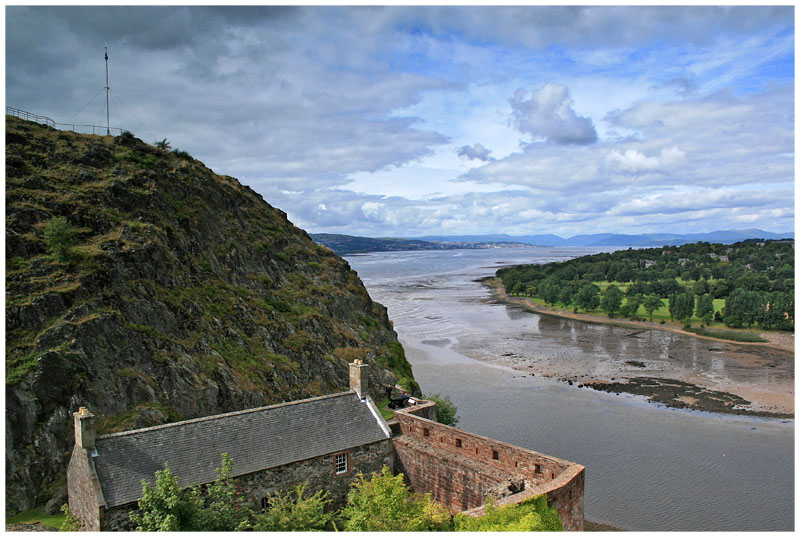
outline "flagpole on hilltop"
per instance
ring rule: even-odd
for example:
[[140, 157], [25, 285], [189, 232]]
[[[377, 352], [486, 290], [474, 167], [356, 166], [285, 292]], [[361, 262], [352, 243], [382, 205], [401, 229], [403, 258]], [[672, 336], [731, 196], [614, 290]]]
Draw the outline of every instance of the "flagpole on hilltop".
[[106, 101], [107, 123], [107, 135], [110, 135], [110, 131], [109, 108], [109, 89], [110, 89], [108, 81], [108, 60], [107, 47], [105, 47], [105, 52], [104, 56], [105, 60], [106, 78]]

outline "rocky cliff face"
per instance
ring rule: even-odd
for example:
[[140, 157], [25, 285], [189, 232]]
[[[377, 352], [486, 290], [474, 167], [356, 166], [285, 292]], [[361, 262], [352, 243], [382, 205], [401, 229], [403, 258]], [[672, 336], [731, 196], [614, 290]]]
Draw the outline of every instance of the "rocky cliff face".
[[[64, 502], [64, 472], [72, 446], [71, 413], [85, 405], [98, 415], [101, 434], [347, 390], [348, 362], [359, 357], [372, 365], [370, 383], [378, 400], [382, 386], [400, 379], [414, 389], [413, 376], [383, 306], [373, 302], [354, 271], [340, 258], [317, 244], [253, 191], [230, 177], [217, 175], [185, 153], [160, 150], [128, 135], [100, 137], [64, 132], [6, 116], [6, 509], [11, 513], [50, 501], [51, 508]], [[69, 228], [58, 235], [56, 216], [66, 219]]]

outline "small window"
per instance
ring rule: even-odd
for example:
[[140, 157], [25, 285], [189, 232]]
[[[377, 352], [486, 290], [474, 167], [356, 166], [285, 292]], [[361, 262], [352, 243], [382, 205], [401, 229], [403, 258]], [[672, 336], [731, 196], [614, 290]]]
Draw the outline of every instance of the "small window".
[[457, 448], [461, 448], [462, 446], [462, 440], [460, 439], [456, 439], [455, 444]]
[[476, 446], [475, 448], [475, 454], [478, 455], [479, 451], [479, 450]]
[[271, 507], [270, 501], [268, 496], [266, 496], [261, 498], [261, 509], [263, 510], [267, 510]]
[[540, 464], [535, 464], [534, 466], [534, 470], [536, 474], [540, 474], [542, 473], [541, 466]]
[[336, 475], [343, 474], [348, 471], [348, 453], [342, 453], [336, 454], [335, 459], [335, 465]]
[[514, 461], [516, 462], [514, 464], [515, 468], [517, 468], [519, 464], [518, 465], [518, 461]]
[[430, 436], [430, 432], [429, 429], [425, 428], [423, 428], [423, 435], [424, 437], [428, 437]]
[[499, 460], [499, 454], [497, 450], [492, 450], [492, 459], [495, 460]]

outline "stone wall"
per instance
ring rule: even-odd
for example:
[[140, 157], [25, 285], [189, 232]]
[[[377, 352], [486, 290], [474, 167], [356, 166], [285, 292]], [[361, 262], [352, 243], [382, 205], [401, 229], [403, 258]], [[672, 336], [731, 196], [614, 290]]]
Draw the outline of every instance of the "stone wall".
[[566, 530], [579, 531], [583, 530], [583, 490], [584, 470], [583, 466], [431, 421], [420, 416], [428, 413], [426, 404], [398, 411], [395, 416], [400, 434], [394, 439], [397, 462], [396, 470], [403, 472], [414, 491], [429, 492], [452, 511], [469, 511], [479, 515], [489, 492], [499, 499], [498, 504], [516, 503], [537, 494], [546, 494], [550, 505], [557, 509]]
[[101, 490], [95, 474], [89, 451], [75, 445], [67, 470], [68, 500], [70, 511], [81, 520], [83, 531], [100, 531], [100, 510], [103, 503]]
[[[308, 482], [307, 495], [311, 495], [320, 490], [326, 490], [332, 502], [328, 508], [335, 509], [343, 507], [351, 484], [359, 472], [367, 476], [374, 472], [380, 472], [383, 466], [393, 467], [394, 456], [391, 441], [387, 440], [348, 449], [348, 471], [342, 474], [336, 474], [335, 453], [248, 474], [235, 476], [241, 488], [252, 501], [252, 507], [258, 512], [261, 508], [261, 499], [277, 492], [285, 493], [299, 483]], [[128, 516], [129, 512], [136, 508], [136, 504], [128, 504], [107, 510], [102, 509], [102, 530], [129, 531], [134, 529], [130, 523]]]
[[393, 467], [393, 449], [390, 439], [385, 440], [353, 448], [348, 451], [349, 465], [346, 473], [337, 475], [335, 471], [335, 452], [330, 454], [237, 477], [241, 486], [252, 499], [254, 508], [258, 510], [261, 506], [261, 499], [275, 492], [286, 492], [296, 485], [305, 481], [309, 482], [308, 494], [312, 494], [319, 490], [327, 490], [331, 501], [331, 508], [339, 508], [344, 506], [350, 486], [359, 472], [367, 476], [374, 472], [380, 472], [383, 466]]

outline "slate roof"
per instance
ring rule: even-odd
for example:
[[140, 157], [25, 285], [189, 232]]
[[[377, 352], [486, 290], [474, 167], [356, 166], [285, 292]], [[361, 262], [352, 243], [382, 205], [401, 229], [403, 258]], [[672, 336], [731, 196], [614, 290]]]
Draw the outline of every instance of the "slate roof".
[[177, 476], [181, 486], [211, 482], [217, 477], [215, 469], [221, 467], [222, 453], [227, 452], [233, 462], [232, 475], [236, 476], [344, 450], [390, 438], [382, 420], [353, 391], [332, 395], [224, 414], [98, 437], [96, 441], [96, 454], [93, 459], [106, 503], [108, 508], [139, 500], [142, 490], [142, 479], [154, 484], [154, 474], [168, 462], [171, 472]]

